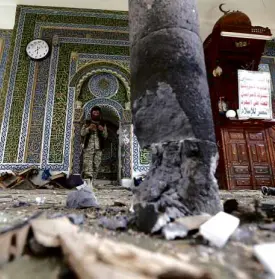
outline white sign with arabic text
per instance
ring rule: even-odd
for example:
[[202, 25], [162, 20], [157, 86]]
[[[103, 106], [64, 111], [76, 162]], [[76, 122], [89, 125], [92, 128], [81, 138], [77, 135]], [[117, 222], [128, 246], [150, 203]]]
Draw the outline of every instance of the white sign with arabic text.
[[261, 72], [242, 70], [238, 70], [239, 108], [238, 113], [239, 119], [250, 119], [248, 118], [257, 119], [272, 119], [272, 112], [271, 89], [271, 76], [269, 72]]

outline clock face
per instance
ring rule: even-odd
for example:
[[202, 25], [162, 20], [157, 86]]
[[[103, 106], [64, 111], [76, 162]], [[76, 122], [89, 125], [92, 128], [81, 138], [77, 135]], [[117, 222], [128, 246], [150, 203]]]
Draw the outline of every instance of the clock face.
[[27, 46], [26, 51], [29, 57], [33, 59], [38, 60], [45, 58], [48, 54], [50, 49], [49, 50], [49, 45], [43, 40], [38, 39], [31, 41]]

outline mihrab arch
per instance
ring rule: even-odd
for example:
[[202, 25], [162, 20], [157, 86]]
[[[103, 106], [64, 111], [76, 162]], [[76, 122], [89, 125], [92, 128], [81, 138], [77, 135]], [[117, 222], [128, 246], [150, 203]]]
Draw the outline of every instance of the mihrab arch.
[[[73, 77], [69, 86], [75, 90], [75, 101], [74, 118], [73, 129], [71, 163], [71, 167], [72, 173], [77, 174], [81, 173], [81, 152], [82, 154], [81, 145], [81, 139], [80, 132], [83, 121], [87, 116], [91, 108], [96, 105], [104, 109], [102, 110], [113, 112], [108, 115], [114, 115], [113, 119], [107, 119], [113, 123], [117, 122], [118, 124], [120, 133], [119, 138], [118, 158], [119, 163], [118, 167], [119, 173], [118, 178], [131, 178], [132, 174], [132, 162], [131, 158], [132, 142], [131, 128], [130, 127], [131, 123], [129, 123], [124, 116], [126, 111], [126, 115], [132, 114], [126, 108], [126, 103], [128, 103], [130, 99], [129, 73], [121, 66], [111, 62], [101, 61], [97, 62], [91, 62], [80, 69]], [[121, 103], [108, 97], [94, 96], [90, 100], [84, 104], [80, 104], [78, 100], [84, 83], [95, 75], [104, 73], [111, 74], [121, 81], [126, 90], [127, 94], [124, 103]], [[122, 140], [126, 138], [129, 140]]]

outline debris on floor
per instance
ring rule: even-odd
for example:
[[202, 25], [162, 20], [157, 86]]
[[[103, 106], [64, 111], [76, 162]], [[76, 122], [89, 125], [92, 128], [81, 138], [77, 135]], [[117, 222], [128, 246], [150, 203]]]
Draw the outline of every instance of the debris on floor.
[[263, 186], [262, 188], [261, 186], [261, 190], [263, 194], [263, 195], [270, 196], [275, 196], [275, 188]]
[[4, 172], [0, 174], [0, 187], [3, 189], [10, 187], [16, 183], [17, 182], [17, 178], [15, 174], [12, 172]]
[[69, 192], [67, 199], [66, 206], [69, 208], [81, 209], [93, 207], [98, 207], [99, 205], [97, 201], [96, 197], [93, 191], [86, 185], [83, 186], [85, 187], [83, 187], [71, 192]]
[[99, 225], [107, 229], [112, 230], [126, 230], [128, 226], [128, 220], [127, 216], [116, 216], [112, 218], [108, 218], [104, 216], [99, 219]]
[[178, 219], [173, 222], [168, 224], [162, 228], [162, 233], [166, 239], [167, 240], [172, 240], [180, 238], [180, 239], [184, 238], [189, 234], [198, 232], [200, 226], [211, 218], [211, 215], [205, 214], [204, 215], [190, 216], [183, 217]]
[[259, 227], [261, 230], [271, 231], [275, 232], [275, 223], [271, 223], [269, 224], [260, 224]]
[[[68, 194], [75, 192], [64, 189], [50, 190], [27, 190], [9, 189], [0, 191], [0, 240], [4, 234], [10, 246], [0, 249], [0, 258], [3, 258], [1, 252], [8, 251], [9, 255], [5, 258], [16, 260], [0, 268], [0, 278], [8, 278], [21, 279], [14, 275], [14, 267], [18, 265], [17, 269], [20, 274], [20, 265], [29, 266], [29, 274], [35, 268], [41, 268], [39, 261], [43, 261], [43, 266], [48, 266], [46, 263], [54, 258], [56, 272], [69, 277], [47, 276], [41, 277], [38, 270], [36, 274], [38, 278], [77, 278], [76, 268], [82, 268], [81, 264], [92, 265], [95, 278], [113, 279], [115, 275], [120, 278], [170, 278], [180, 278], [175, 272], [169, 271], [163, 273], [158, 277], [154, 277], [130, 271], [130, 276], [127, 268], [115, 267], [111, 264], [107, 264], [102, 259], [94, 261], [94, 257], [102, 255], [95, 253], [73, 256], [74, 261], [78, 263], [75, 268], [67, 261], [63, 267], [55, 261], [63, 263], [65, 258], [60, 245], [53, 247], [46, 247], [31, 233], [33, 221], [56, 221], [66, 219], [68, 223], [77, 225], [77, 233], [83, 236], [92, 232], [91, 238], [98, 241], [89, 242], [88, 246], [80, 243], [87, 238], [70, 240], [70, 231], [65, 224], [66, 235], [62, 241], [73, 241], [78, 243], [66, 243], [69, 252], [82, 253], [82, 245], [85, 247], [98, 245], [100, 251], [108, 256], [108, 248], [113, 257], [118, 257], [113, 246], [106, 248], [100, 245], [107, 238], [122, 247], [121, 242], [126, 242], [145, 249], [144, 251], [151, 253], [158, 252], [162, 254], [169, 255], [183, 263], [190, 263], [198, 270], [208, 270], [210, 278], [217, 279], [247, 279], [251, 278], [260, 279], [270, 279], [270, 270], [260, 258], [254, 252], [255, 245], [275, 242], [275, 233], [272, 228], [275, 221], [275, 201], [273, 196], [263, 196], [261, 191], [249, 191], [227, 192], [221, 191], [222, 201], [235, 200], [238, 204], [238, 209], [232, 211], [230, 217], [237, 216], [240, 220], [240, 224], [222, 247], [216, 246], [203, 238], [199, 232], [200, 228], [215, 218], [209, 215], [188, 216], [172, 220], [164, 215], [157, 219], [155, 223], [155, 234], [146, 234], [136, 232], [133, 216], [128, 214], [127, 209], [130, 205], [132, 198], [132, 194], [124, 189], [115, 189], [106, 186], [92, 190], [100, 203], [100, 207], [91, 207], [79, 209], [65, 207]], [[30, 228], [25, 248], [20, 256], [16, 256], [21, 246], [17, 242], [18, 232], [28, 224]], [[57, 241], [61, 241], [52, 236], [53, 231], [58, 227], [57, 223], [51, 223], [50, 232], [44, 232], [40, 237], [46, 241], [53, 238]], [[215, 239], [220, 237], [221, 227], [225, 227], [224, 222], [229, 223], [222, 217], [214, 232]], [[130, 267], [133, 262], [128, 259], [128, 254], [123, 251], [124, 259], [120, 257], [120, 261], [126, 261]], [[139, 267], [152, 262], [145, 258], [139, 257], [141, 262]], [[101, 277], [95, 276], [96, 271], [102, 273]], [[6, 237], [9, 231], [10, 237]], [[16, 235], [16, 239], [11, 236]], [[75, 250], [79, 246], [79, 250]]]
[[117, 201], [115, 201], [113, 205], [116, 207], [125, 207], [128, 206], [124, 203]]
[[244, 225], [242, 226], [237, 228], [231, 237], [232, 240], [235, 241], [240, 242], [245, 244], [253, 242], [254, 240], [255, 235], [257, 228], [255, 225]]
[[237, 211], [238, 211], [238, 203], [236, 199], [230, 199], [224, 202], [224, 212], [227, 213], [231, 214], [232, 212]]
[[47, 169], [40, 171], [37, 167], [33, 166], [23, 170], [19, 172], [15, 172], [9, 171], [0, 173], [0, 188], [5, 189], [9, 188], [12, 189], [22, 189], [26, 190], [39, 189], [50, 189], [48, 190], [57, 189], [72, 189], [84, 183], [79, 175], [70, 175], [68, 178], [65, 173], [61, 172], [56, 172], [53, 174]]
[[254, 246], [254, 252], [256, 256], [266, 269], [268, 271], [274, 275], [275, 277], [275, 257], [274, 259], [275, 251], [275, 243], [265, 243], [267, 244], [262, 244]]
[[183, 224], [176, 222], [172, 222], [174, 223], [169, 223], [169, 224], [162, 228], [162, 233], [164, 236], [166, 240], [173, 240], [179, 238], [185, 238], [188, 234], [188, 230]]
[[[27, 245], [31, 246], [30, 250], [35, 255], [46, 255], [47, 249], [61, 249], [62, 254], [68, 264], [77, 277], [81, 279], [91, 278], [104, 279], [111, 278], [130, 279], [184, 278], [195, 279], [211, 279], [212, 277], [208, 272], [178, 258], [148, 251], [129, 244], [114, 241], [107, 239], [103, 239], [84, 232], [80, 232], [77, 226], [71, 224], [69, 220], [65, 217], [56, 219], [35, 219], [18, 231], [0, 235], [0, 243], [3, 244], [0, 259], [2, 263], [10, 261], [11, 252], [14, 258], [19, 258], [24, 252]], [[16, 233], [19, 241], [14, 244], [12, 240], [8, 241], [12, 237], [12, 233]], [[28, 238], [30, 230], [33, 234], [34, 238]]]
[[212, 244], [220, 248], [222, 248], [226, 243], [230, 237], [234, 232], [240, 224], [240, 220], [237, 218], [233, 216], [223, 212], [219, 212], [219, 213], [205, 223], [200, 226], [200, 230], [199, 230], [201, 235]]

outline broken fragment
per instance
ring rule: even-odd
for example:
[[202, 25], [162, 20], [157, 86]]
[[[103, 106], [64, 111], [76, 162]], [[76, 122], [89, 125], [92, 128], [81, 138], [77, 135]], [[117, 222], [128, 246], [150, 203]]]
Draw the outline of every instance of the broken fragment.
[[275, 251], [275, 243], [268, 243], [266, 244], [262, 244], [254, 246], [254, 253], [261, 263], [263, 264], [267, 271], [268, 271], [274, 275], [275, 275], [275, 257], [274, 259]]
[[80, 190], [73, 191], [69, 193], [67, 198], [66, 205], [69, 208], [81, 209], [85, 208], [94, 207], [98, 207], [97, 199], [92, 191], [89, 187], [85, 187], [83, 188], [78, 189]]
[[275, 223], [272, 223], [268, 224], [263, 224], [259, 225], [259, 228], [262, 230], [272, 231], [275, 232]]
[[126, 216], [117, 216], [113, 218], [102, 217], [99, 221], [99, 225], [100, 225], [105, 228], [111, 230], [123, 230], [127, 229], [128, 221]]
[[207, 214], [204, 215], [190, 216], [183, 217], [178, 219], [172, 223], [170, 223], [162, 228], [162, 233], [167, 240], [173, 240], [177, 238], [185, 238], [188, 234], [192, 232], [196, 232], [202, 224], [209, 220], [211, 217], [211, 215]]
[[175, 223], [170, 223], [167, 225], [162, 229], [162, 233], [164, 236], [166, 240], [173, 240], [179, 238], [184, 238], [188, 235], [188, 231], [186, 227], [180, 223], [174, 222]]
[[238, 203], [236, 199], [230, 199], [224, 202], [224, 212], [231, 214], [233, 212], [238, 210]]
[[207, 222], [200, 226], [200, 234], [213, 245], [218, 247], [221, 248], [225, 245], [231, 235], [232, 235], [239, 225], [240, 221], [240, 219], [238, 218], [223, 212], [220, 212], [217, 214]]
[[275, 196], [275, 188], [263, 186], [264, 187], [261, 187], [262, 194], [268, 196]]
[[204, 223], [209, 220], [212, 216], [208, 214], [201, 214], [203, 215], [189, 216], [183, 217], [176, 220], [176, 222], [177, 222], [185, 226], [188, 230], [188, 231], [199, 230], [199, 227]]

